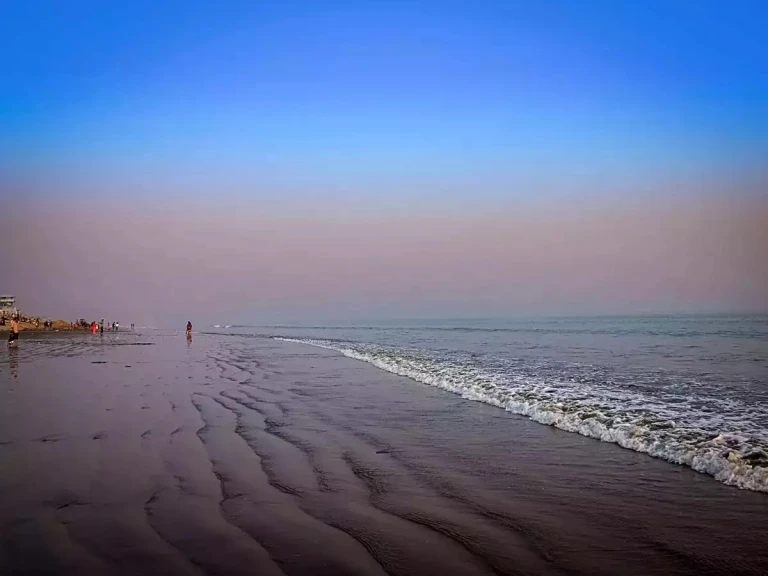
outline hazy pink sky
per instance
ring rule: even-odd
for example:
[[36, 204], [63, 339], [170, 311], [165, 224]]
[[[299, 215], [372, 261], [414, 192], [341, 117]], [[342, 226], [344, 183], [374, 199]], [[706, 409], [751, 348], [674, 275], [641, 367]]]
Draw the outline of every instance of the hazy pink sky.
[[263, 322], [428, 317], [691, 311], [768, 311], [768, 201], [758, 199], [665, 201], [658, 199], [632, 203], [578, 202], [507, 207], [492, 214], [428, 211], [362, 213], [319, 211], [314, 217], [276, 212], [260, 213], [252, 206], [214, 210], [190, 206], [174, 211], [115, 205], [81, 206], [28, 205], [4, 228], [10, 242], [0, 254], [0, 292], [16, 293], [21, 309], [57, 317], [105, 318], [160, 326], [190, 318], [199, 322]]
[[34, 2], [6, 2], [0, 21], [0, 203], [5, 245], [0, 254], [0, 292], [14, 293], [23, 310], [65, 318], [102, 318], [153, 325], [214, 322], [337, 321], [352, 319], [696, 311], [768, 311], [768, 61], [761, 15], [723, 2], [697, 6], [665, 1], [609, 2], [292, 2], [216, 4], [189, 0], [181, 11], [171, 3], [135, 0], [116, 10], [111, 3], [89, 3], [87, 14], [58, 1], [43, 16]]

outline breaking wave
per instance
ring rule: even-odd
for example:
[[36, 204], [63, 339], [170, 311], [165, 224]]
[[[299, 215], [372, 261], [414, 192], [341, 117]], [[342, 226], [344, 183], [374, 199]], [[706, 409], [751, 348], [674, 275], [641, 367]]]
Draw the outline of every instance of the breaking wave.
[[566, 431], [609, 442], [705, 473], [726, 484], [753, 491], [768, 492], [768, 432], [762, 423], [766, 417], [759, 408], [731, 398], [704, 397], [692, 395], [684, 389], [653, 394], [600, 379], [592, 381], [563, 373], [558, 377], [543, 377], [475, 362], [470, 358], [456, 359], [433, 352], [343, 341], [274, 337], [279, 340], [301, 343], [336, 351], [350, 358], [369, 363], [376, 367], [459, 395], [467, 399], [486, 403]]

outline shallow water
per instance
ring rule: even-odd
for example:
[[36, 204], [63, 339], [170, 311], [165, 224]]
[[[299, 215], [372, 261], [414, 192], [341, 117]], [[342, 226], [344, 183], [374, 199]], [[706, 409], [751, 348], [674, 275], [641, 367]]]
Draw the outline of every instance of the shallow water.
[[649, 316], [465, 321], [405, 322], [368, 326], [312, 327], [239, 327], [229, 332], [285, 338], [330, 349], [373, 366], [526, 416], [538, 422], [636, 450], [710, 475], [719, 481], [745, 489], [768, 492], [768, 316]]

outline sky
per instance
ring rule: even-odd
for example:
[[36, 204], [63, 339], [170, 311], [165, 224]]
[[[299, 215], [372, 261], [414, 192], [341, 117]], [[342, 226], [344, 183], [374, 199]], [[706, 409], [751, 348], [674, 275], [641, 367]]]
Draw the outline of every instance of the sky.
[[768, 11], [763, 2], [480, 1], [109, 2], [0, 2], [0, 199], [8, 241], [0, 253], [0, 292], [16, 293], [22, 308], [63, 317], [118, 315], [126, 322], [168, 323], [190, 316], [208, 321], [307, 321], [381, 317], [768, 310], [768, 53], [762, 30]]

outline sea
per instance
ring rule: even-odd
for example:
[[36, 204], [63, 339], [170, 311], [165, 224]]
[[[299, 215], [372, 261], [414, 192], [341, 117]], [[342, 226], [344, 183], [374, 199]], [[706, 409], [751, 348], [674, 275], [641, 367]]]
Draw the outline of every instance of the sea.
[[330, 350], [413, 380], [414, 385], [434, 386], [473, 402], [482, 402], [562, 430], [607, 442], [707, 474], [723, 483], [744, 489], [768, 493], [768, 315], [735, 316], [658, 315], [623, 317], [580, 317], [376, 322], [363, 325], [311, 326], [226, 326], [226, 333], [293, 341]]

